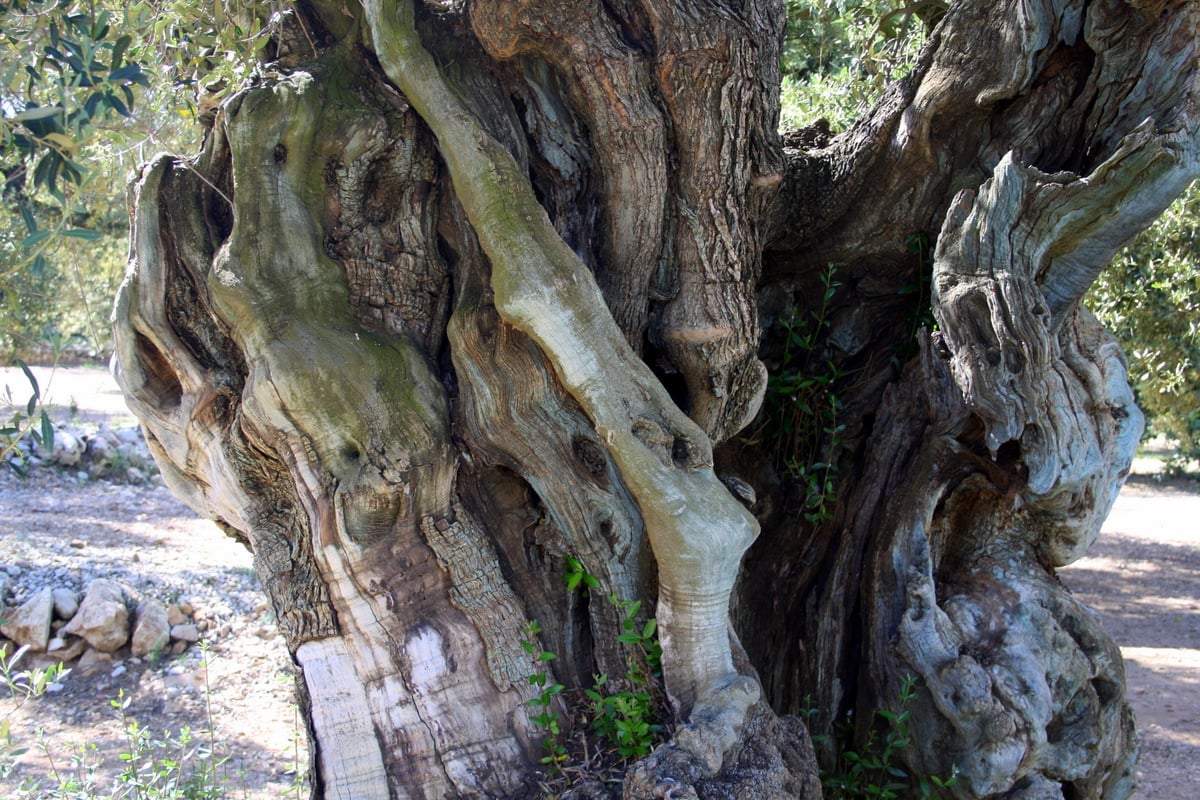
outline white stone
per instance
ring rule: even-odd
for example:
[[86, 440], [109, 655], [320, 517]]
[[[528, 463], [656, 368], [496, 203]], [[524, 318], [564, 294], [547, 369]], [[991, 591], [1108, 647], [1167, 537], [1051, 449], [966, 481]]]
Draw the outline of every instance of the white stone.
[[129, 640], [129, 614], [125, 604], [125, 592], [119, 584], [107, 579], [96, 579], [89, 584], [86, 594], [75, 615], [68, 624], [61, 629], [61, 633], [82, 636], [94, 649], [107, 653], [115, 652]]
[[167, 609], [160, 601], [149, 599], [139, 605], [133, 630], [131, 649], [134, 656], [143, 656], [162, 652], [170, 642], [171, 632]]
[[53, 590], [54, 611], [57, 618], [63, 620], [69, 620], [77, 613], [79, 606], [79, 599], [77, 593], [69, 589], [63, 588], [57, 588]]
[[116, 439], [122, 443], [133, 445], [138, 443], [141, 439], [140, 429], [136, 428], [122, 428], [115, 432]]
[[40, 457], [62, 466], [75, 466], [79, 464], [84, 448], [83, 444], [78, 437], [64, 429], [55, 430], [51, 449], [39, 444], [37, 452]]
[[90, 439], [88, 443], [88, 450], [89, 454], [93, 460], [102, 460], [108, 458], [113, 449], [113, 445], [107, 437], [98, 434]]
[[78, 637], [72, 636], [67, 637], [55, 636], [48, 644], [47, 655], [59, 662], [66, 663], [79, 658], [87, 647], [86, 641]]
[[53, 599], [51, 589], [47, 587], [39, 591], [19, 606], [4, 615], [6, 619], [0, 626], [0, 632], [20, 645], [27, 645], [34, 651], [46, 651], [50, 636], [50, 626], [53, 616]]

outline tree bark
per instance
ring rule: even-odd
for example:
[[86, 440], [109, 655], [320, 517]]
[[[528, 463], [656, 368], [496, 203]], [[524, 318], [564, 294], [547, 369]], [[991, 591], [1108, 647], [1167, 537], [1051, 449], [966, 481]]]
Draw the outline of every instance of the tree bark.
[[[956, 4], [939, 25], [915, 69], [850, 131], [806, 149], [786, 147], [776, 131], [783, 6], [775, 2], [694, 4], [668, 0], [395, 3], [369, 0], [353, 14], [337, 4], [303, 3], [275, 20], [274, 62], [216, 112], [202, 154], [191, 160], [160, 156], [134, 182], [132, 262], [115, 309], [118, 376], [171, 488], [248, 545], [304, 679], [318, 797], [537, 797], [539, 783], [580, 796], [816, 797], [815, 762], [799, 712], [821, 733], [852, 708], [864, 737], [878, 707], [895, 706], [904, 675], [918, 677], [904, 764], [915, 775], [961, 773], [954, 797], [1127, 797], [1137, 742], [1117, 648], [1053, 574], [1087, 549], [1123, 481], [1142, 428], [1117, 348], [1079, 303], [1085, 290], [1119, 247], [1149, 223], [1197, 172], [1196, 9], [1184, 3]], [[596, 674], [624, 675], [623, 610], [607, 596], [643, 603], [658, 622], [669, 740], [641, 762], [601, 766], [573, 700]], [[555, 700], [577, 762], [556, 775], [539, 764], [544, 731], [531, 720], [544, 674], [569, 688]], [[797, 418], [766, 378], [824, 373], [817, 417]], [[779, 320], [818, 320], [800, 368]], [[590, 592], [568, 591], [561, 575], [577, 562], [596, 583]], [[537, 661], [522, 647], [535, 620], [551, 662]]]

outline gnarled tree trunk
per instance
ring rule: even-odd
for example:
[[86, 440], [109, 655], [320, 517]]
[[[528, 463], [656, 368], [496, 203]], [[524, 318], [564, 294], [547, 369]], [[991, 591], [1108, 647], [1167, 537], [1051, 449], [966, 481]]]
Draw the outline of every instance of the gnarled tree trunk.
[[[777, 134], [782, 4], [669, 0], [429, 2], [366, 0], [361, 7], [309, 1], [278, 17], [271, 62], [255, 82], [217, 109], [202, 153], [191, 161], [161, 156], [135, 182], [133, 258], [116, 308], [119, 378], [173, 490], [248, 545], [304, 680], [318, 796], [354, 798], [536, 796], [544, 731], [531, 720], [540, 672], [573, 689], [626, 671], [621, 600], [641, 600], [658, 618], [671, 741], [629, 768], [623, 787], [603, 783], [596, 765], [570, 789], [580, 796], [816, 797], [815, 765], [800, 711], [823, 733], [849, 708], [866, 728], [873, 708], [894, 705], [905, 675], [917, 676], [905, 765], [916, 774], [959, 774], [954, 797], [1126, 797], [1137, 747], [1117, 648], [1053, 574], [1087, 549], [1125, 476], [1141, 427], [1118, 350], [1079, 302], [1114, 252], [1154, 218], [1197, 172], [1197, 9], [1184, 3], [960, 3], [949, 8], [914, 70], [849, 132], [791, 148]], [[591, 592], [568, 591], [561, 575], [577, 561], [596, 582]], [[552, 662], [536, 662], [522, 646], [535, 619]], [[822, 408], [797, 410], [800, 384]]]

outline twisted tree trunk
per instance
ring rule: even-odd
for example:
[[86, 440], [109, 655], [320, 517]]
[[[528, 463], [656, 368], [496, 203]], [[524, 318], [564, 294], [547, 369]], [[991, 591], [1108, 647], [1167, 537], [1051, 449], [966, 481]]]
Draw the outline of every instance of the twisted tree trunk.
[[[1142, 427], [1116, 346], [1078, 303], [1113, 253], [1154, 218], [1197, 172], [1197, 9], [1178, 3], [957, 3], [938, 25], [916, 69], [847, 133], [790, 148], [777, 136], [781, 4], [650, 0], [407, 3], [368, 0], [360, 8], [310, 1], [277, 18], [271, 62], [255, 82], [217, 109], [203, 152], [192, 161], [160, 156], [135, 182], [132, 262], [116, 308], [119, 378], [173, 490], [248, 545], [304, 679], [318, 797], [536, 797], [539, 780], [581, 796], [817, 797], [814, 760], [799, 711], [822, 733], [853, 708], [865, 736], [874, 708], [894, 705], [905, 675], [918, 677], [904, 764], [916, 775], [960, 773], [954, 797], [1125, 797], [1131, 790], [1136, 744], [1118, 649], [1053, 576], [1091, 543], [1125, 475]], [[598, 674], [625, 675], [624, 609], [604, 597], [642, 601], [658, 617], [670, 741], [608, 784], [571, 699]], [[539, 764], [545, 731], [531, 719], [544, 673], [570, 688], [558, 700], [574, 760], [555, 777]], [[576, 562], [595, 580], [591, 592], [568, 591], [561, 575]], [[535, 662], [521, 640], [558, 658]]]

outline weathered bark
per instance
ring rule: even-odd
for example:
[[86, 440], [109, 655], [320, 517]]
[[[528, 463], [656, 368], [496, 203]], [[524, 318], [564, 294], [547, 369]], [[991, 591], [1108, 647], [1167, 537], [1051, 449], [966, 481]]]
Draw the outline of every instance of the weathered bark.
[[[894, 703], [903, 674], [920, 677], [906, 764], [921, 775], [960, 770], [956, 797], [1125, 797], [1136, 747], [1117, 649], [1053, 575], [1090, 544], [1124, 476], [1141, 428], [1119, 353], [1078, 302], [1096, 273], [1197, 173], [1196, 12], [1188, 4], [959, 4], [942, 20], [917, 68], [853, 129], [810, 150], [786, 149], [775, 132], [782, 9], [778, 3], [590, 2], [364, 3], [355, 20], [338, 4], [306, 3], [278, 19], [273, 68], [218, 109], [203, 152], [192, 163], [161, 156], [135, 183], [133, 258], [116, 308], [119, 378], [173, 490], [248, 545], [304, 678], [320, 797], [496, 797], [535, 794], [541, 732], [530, 720], [536, 665], [519, 644], [536, 619], [557, 680], [572, 688], [625, 672], [619, 610], [602, 597], [645, 600], [659, 621], [672, 741], [629, 769], [624, 796], [817, 797], [808, 735], [792, 715], [813, 702], [821, 731], [848, 707], [869, 725], [874, 707]], [[779, 437], [763, 404], [767, 367], [782, 368], [775, 318], [823, 302], [819, 276], [831, 262], [838, 280], [820, 357], [840, 364], [838, 431], [814, 425], [806, 452], [833, 452], [837, 487], [826, 514], [805, 519], [806, 487], [779, 470], [796, 438]], [[574, 558], [600, 583], [589, 595], [565, 590], [561, 574]], [[926, 287], [939, 330], [918, 333], [911, 283]], [[929, 256], [905, 248], [918, 232], [937, 244]]]

